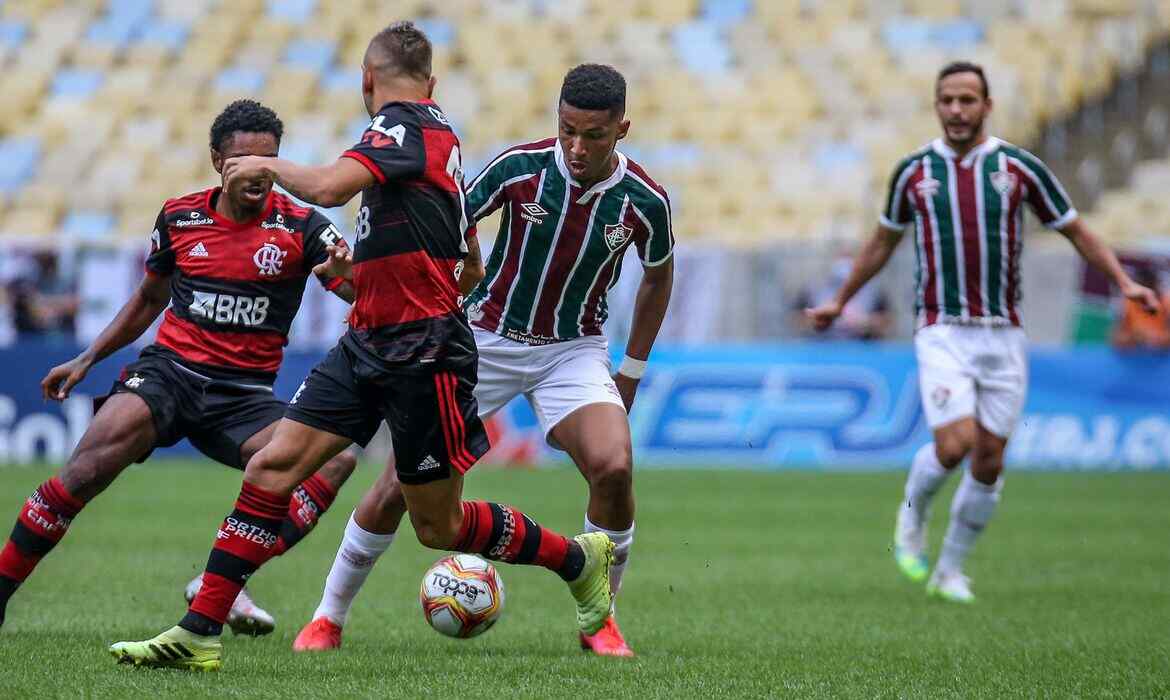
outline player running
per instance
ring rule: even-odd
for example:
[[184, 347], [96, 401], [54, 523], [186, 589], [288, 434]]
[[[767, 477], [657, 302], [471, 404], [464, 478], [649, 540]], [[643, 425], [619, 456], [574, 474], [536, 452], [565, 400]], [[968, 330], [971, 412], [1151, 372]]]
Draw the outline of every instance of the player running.
[[[468, 206], [477, 220], [506, 207], [484, 281], [470, 296], [468, 304], [479, 354], [477, 396], [480, 417], [487, 418], [521, 393], [530, 401], [549, 443], [570, 453], [591, 489], [584, 530], [605, 533], [616, 546], [610, 576], [612, 594], [618, 594], [634, 533], [631, 442], [627, 414], [670, 299], [673, 270], [669, 203], [665, 191], [615, 146], [630, 128], [625, 115], [626, 80], [610, 66], [588, 64], [575, 67], [564, 79], [559, 106], [559, 137], [510, 148], [492, 161], [467, 189]], [[335, 649], [341, 645], [341, 632], [354, 598], [380, 555], [390, 546], [406, 508], [399, 485], [389, 473], [365, 496], [351, 517], [316, 611], [293, 645], [297, 651]], [[644, 271], [624, 363], [611, 379], [608, 346], [601, 329], [606, 317], [606, 293], [617, 279], [623, 254], [634, 244]], [[598, 634], [581, 634], [582, 647], [601, 655], [633, 656], [611, 614]]]
[[944, 136], [906, 157], [895, 167], [880, 224], [858, 255], [851, 273], [833, 301], [806, 312], [820, 329], [831, 324], [851, 297], [887, 263], [908, 224], [914, 222], [917, 259], [915, 343], [923, 408], [935, 439], [917, 452], [909, 473], [895, 529], [895, 559], [902, 573], [917, 583], [931, 573], [925, 552], [927, 519], [931, 500], [954, 469], [970, 455], [970, 466], [952, 500], [950, 525], [936, 566], [926, 588], [930, 595], [968, 604], [975, 599], [962, 568], [970, 549], [993, 515], [1001, 494], [1004, 449], [1024, 406], [1027, 377], [1026, 340], [1018, 307], [1024, 207], [1031, 209], [1046, 226], [1063, 234], [1089, 264], [1103, 271], [1118, 285], [1122, 294], [1152, 310], [1157, 302], [1152, 292], [1129, 278], [1110, 249], [1086, 228], [1056, 177], [1035, 155], [986, 134], [983, 122], [993, 107], [984, 73], [979, 65], [959, 61], [943, 68], [937, 78], [935, 107]]
[[[64, 468], [30, 495], [0, 556], [0, 624], [9, 598], [44, 556], [61, 540], [74, 517], [133, 461], [144, 461], [156, 447], [170, 446], [185, 438], [211, 459], [240, 470], [271, 438], [286, 405], [273, 395], [272, 385], [310, 272], [342, 299], [353, 301], [352, 286], [332, 270], [346, 243], [326, 217], [273, 191], [271, 178], [224, 179], [224, 185], [167, 201], [155, 223], [145, 275], [136, 292], [88, 349], [71, 361], [52, 369], [41, 383], [45, 399], [63, 401], [94, 364], [140, 337], [169, 304], [155, 341], [124, 369], [109, 395], [98, 400], [95, 417]], [[273, 111], [247, 99], [230, 104], [212, 123], [209, 153], [216, 171], [223, 173], [225, 160], [247, 154], [276, 156], [284, 126]], [[304, 536], [330, 504], [356, 464], [351, 454], [339, 453], [318, 474], [306, 473], [281, 521], [275, 549], [282, 553]], [[229, 625], [238, 633], [265, 634], [273, 630], [274, 620], [242, 591], [230, 600]], [[198, 579], [188, 586], [189, 597], [199, 587]]]
[[408, 21], [388, 26], [369, 43], [363, 63], [362, 93], [372, 121], [360, 142], [329, 166], [305, 167], [275, 158], [243, 158], [226, 165], [228, 183], [267, 175], [303, 200], [337, 206], [362, 192], [352, 273], [356, 296], [348, 333], [300, 386], [271, 442], [248, 462], [239, 499], [217, 534], [201, 590], [178, 625], [145, 642], [116, 642], [109, 650], [122, 664], [216, 670], [221, 664], [220, 634], [231, 603], [247, 579], [275, 554], [280, 522], [298, 482], [353, 442], [365, 445], [385, 418], [393, 440], [397, 473], [417, 537], [427, 547], [480, 554], [489, 559], [542, 566], [562, 576], [577, 602], [578, 626], [589, 635], [601, 628], [610, 608], [609, 570], [614, 546], [603, 533], [588, 533], [569, 539], [543, 528], [511, 505], [462, 500], [463, 474], [489, 449], [474, 395], [477, 355], [472, 331], [460, 306], [459, 268], [470, 246], [478, 246], [464, 203], [458, 139], [432, 98], [431, 44], [424, 34]]

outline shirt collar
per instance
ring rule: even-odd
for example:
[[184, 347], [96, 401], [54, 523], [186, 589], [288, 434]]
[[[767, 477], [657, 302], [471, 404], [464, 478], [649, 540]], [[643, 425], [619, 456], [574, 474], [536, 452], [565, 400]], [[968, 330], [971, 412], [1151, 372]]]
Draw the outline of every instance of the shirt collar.
[[[576, 200], [578, 204], [586, 204], [593, 195], [606, 191], [613, 187], [623, 180], [626, 174], [628, 166], [628, 159], [622, 152], [614, 150], [619, 160], [617, 166], [610, 176], [594, 185], [586, 191]], [[559, 138], [555, 146], [555, 163], [562, 176], [574, 187], [581, 188], [581, 184], [573, 178], [567, 167]]]
[[[999, 147], [1001, 143], [997, 137], [992, 136], [987, 138], [984, 142], [977, 147], [973, 149], [962, 159], [961, 164], [964, 167], [970, 167], [974, 160], [981, 155], [989, 154]], [[934, 151], [945, 158], [952, 160], [956, 159], [957, 155], [953, 149], [941, 138], [936, 138], [931, 145]]]

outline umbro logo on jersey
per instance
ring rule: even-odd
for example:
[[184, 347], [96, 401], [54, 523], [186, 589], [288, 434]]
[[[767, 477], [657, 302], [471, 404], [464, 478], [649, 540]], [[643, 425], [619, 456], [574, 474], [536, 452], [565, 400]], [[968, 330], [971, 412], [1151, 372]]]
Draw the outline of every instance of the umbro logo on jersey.
[[990, 174], [990, 180], [993, 187], [1001, 196], [1006, 196], [1014, 190], [1018, 184], [1018, 177], [1013, 173], [1005, 171], [997, 171]]
[[428, 471], [438, 469], [441, 467], [440, 463], [431, 455], [427, 455], [419, 465], [418, 467], [418, 471]]
[[916, 184], [915, 188], [919, 195], [923, 197], [933, 197], [938, 191], [941, 185], [940, 181], [936, 179], [927, 177], [923, 179]]
[[529, 202], [520, 205], [521, 211], [521, 217], [535, 224], [539, 225], [543, 223], [543, 218], [548, 215], [548, 212], [536, 202]]
[[604, 229], [604, 236], [607, 246], [613, 251], [615, 251], [628, 241], [630, 237], [633, 233], [633, 229], [620, 223], [612, 225], [606, 225]]
[[188, 257], [209, 257], [209, 253], [201, 240], [189, 251]]

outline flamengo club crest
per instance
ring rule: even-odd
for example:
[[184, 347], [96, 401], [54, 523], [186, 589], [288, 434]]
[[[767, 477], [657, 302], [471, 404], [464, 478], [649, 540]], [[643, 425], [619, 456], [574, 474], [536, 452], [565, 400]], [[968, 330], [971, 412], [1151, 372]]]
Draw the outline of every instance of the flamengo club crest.
[[990, 174], [989, 178], [994, 189], [1002, 196], [1006, 196], [1014, 190], [1018, 183], [1018, 177], [1013, 173], [1005, 171], [997, 171]]
[[266, 242], [254, 253], [253, 260], [257, 267], [261, 276], [275, 276], [280, 273], [283, 260], [288, 253], [282, 250], [275, 244], [271, 242]]
[[604, 236], [606, 244], [612, 251], [616, 250], [628, 241], [633, 232], [632, 228], [626, 226], [619, 222], [619, 223], [611, 225], [606, 225], [604, 229]]

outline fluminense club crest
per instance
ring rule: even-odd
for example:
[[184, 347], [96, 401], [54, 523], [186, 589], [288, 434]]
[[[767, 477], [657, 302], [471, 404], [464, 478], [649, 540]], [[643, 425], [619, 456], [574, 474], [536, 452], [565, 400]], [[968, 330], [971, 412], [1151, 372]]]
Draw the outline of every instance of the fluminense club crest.
[[274, 243], [270, 242], [266, 242], [256, 251], [253, 257], [253, 261], [257, 265], [260, 276], [275, 276], [280, 273], [283, 261], [287, 254]]
[[990, 174], [989, 178], [994, 189], [1002, 196], [1006, 196], [1014, 190], [1018, 183], [1018, 177], [1013, 173], [1006, 171], [997, 171]]
[[633, 233], [633, 229], [620, 223], [604, 226], [604, 236], [607, 246], [613, 251], [619, 248], [628, 241], [630, 237]]

